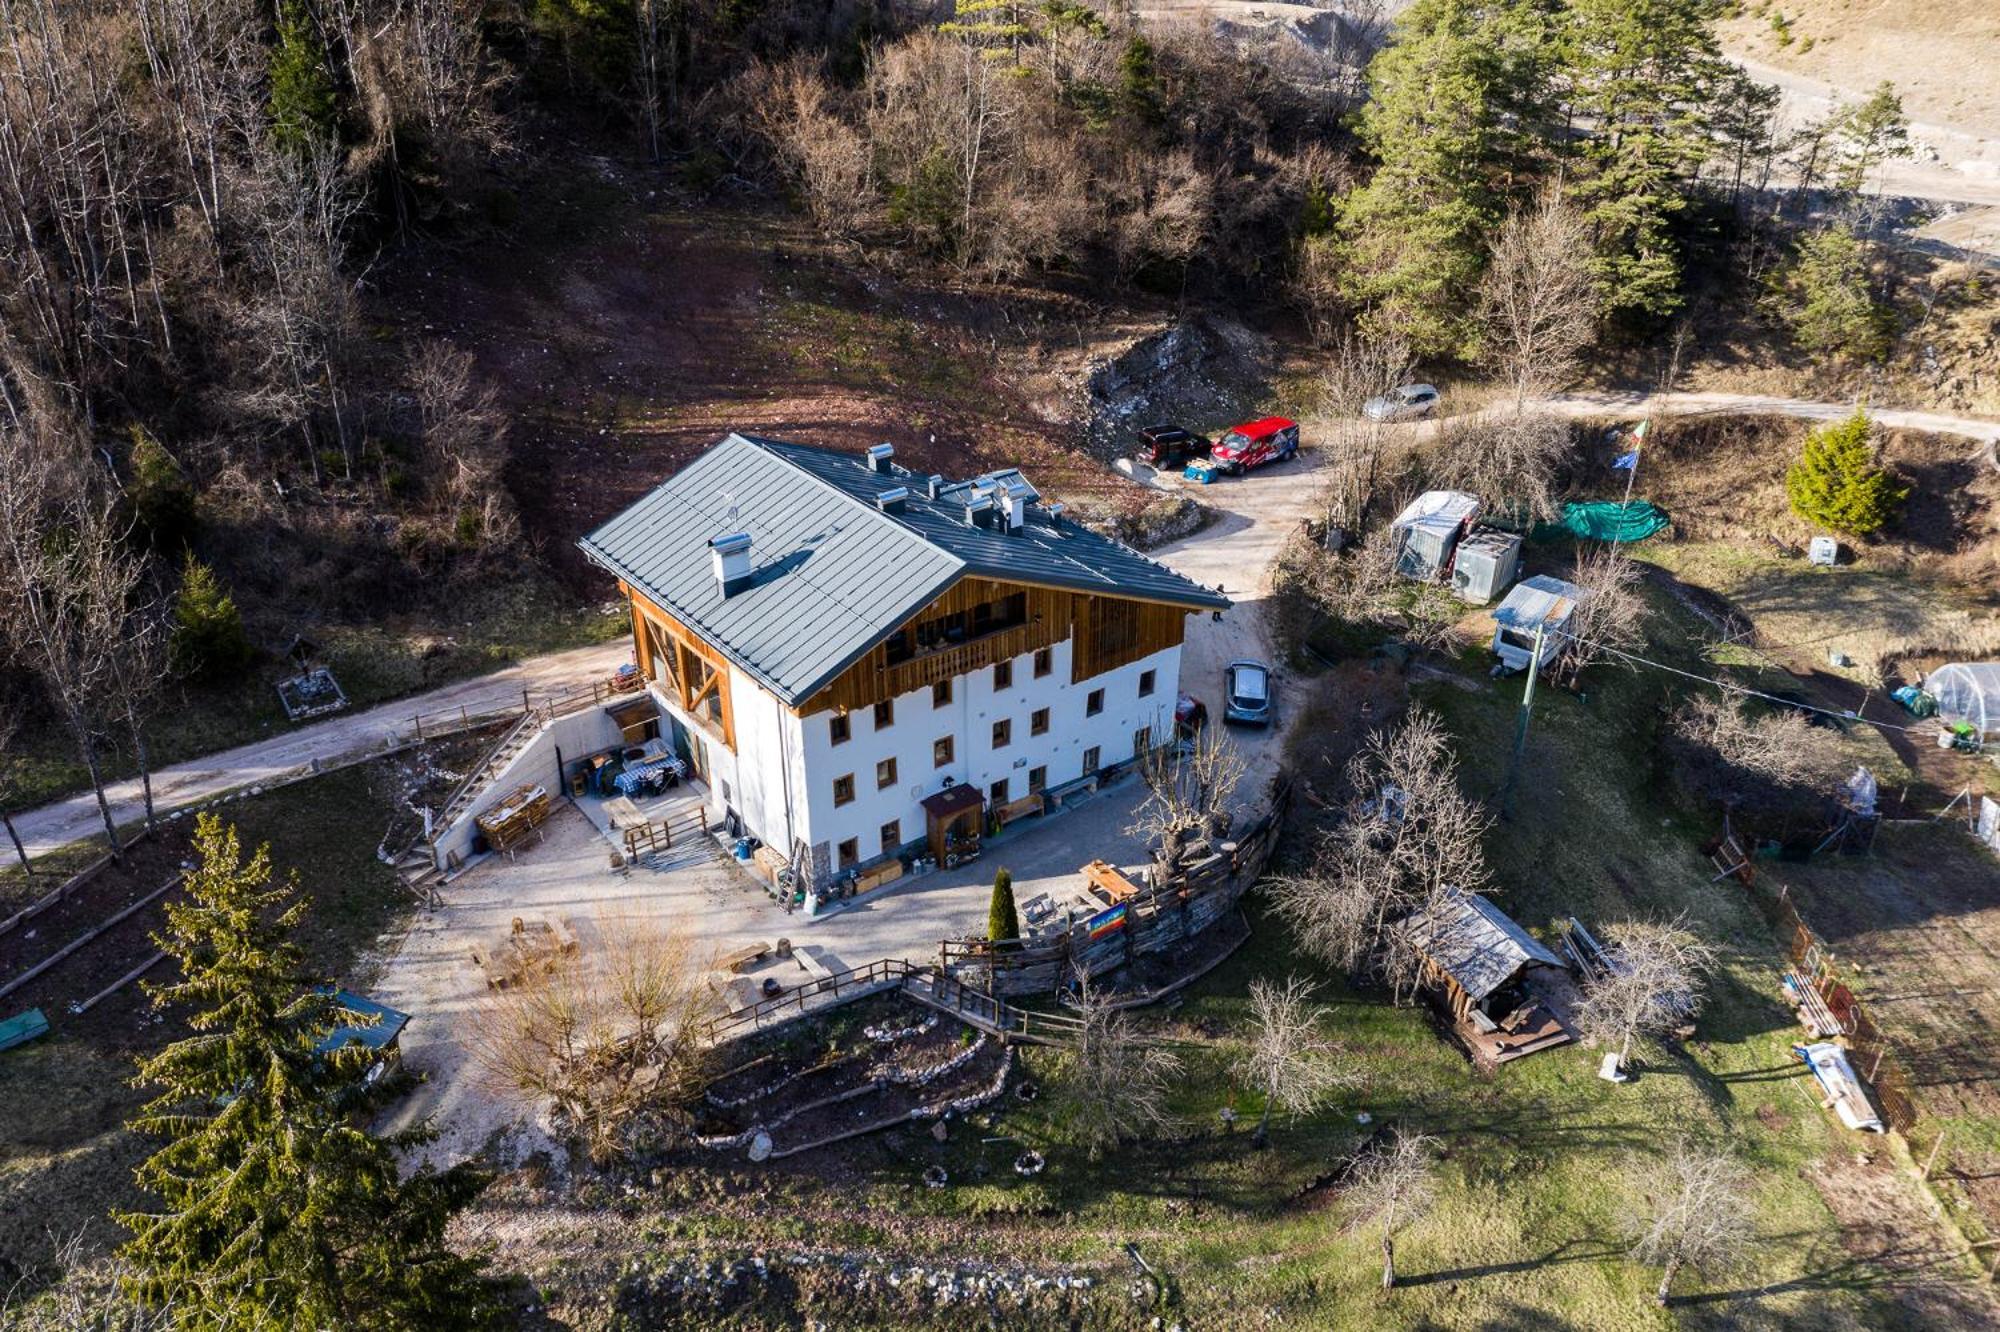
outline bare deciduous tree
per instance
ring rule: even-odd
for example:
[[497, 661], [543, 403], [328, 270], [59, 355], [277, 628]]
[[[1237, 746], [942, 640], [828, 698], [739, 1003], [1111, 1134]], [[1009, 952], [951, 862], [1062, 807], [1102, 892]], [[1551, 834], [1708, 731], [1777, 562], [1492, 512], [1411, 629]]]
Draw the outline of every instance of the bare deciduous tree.
[[1581, 352], [1594, 338], [1599, 296], [1590, 266], [1594, 245], [1590, 222], [1551, 185], [1505, 219], [1493, 241], [1490, 259], [1480, 283], [1476, 311], [1486, 363], [1513, 388], [1517, 412], [1530, 400], [1565, 386], [1575, 377]]
[[1414, 984], [1415, 962], [1395, 924], [1428, 904], [1449, 886], [1478, 892], [1489, 878], [1480, 843], [1491, 820], [1483, 809], [1460, 792], [1446, 731], [1436, 714], [1414, 705], [1401, 728], [1377, 731], [1349, 766], [1347, 780], [1350, 794], [1340, 822], [1322, 835], [1306, 871], [1272, 880], [1274, 906], [1295, 932], [1300, 946], [1317, 958], [1352, 972], [1372, 971], [1391, 982], [1401, 994]]
[[1101, 992], [1086, 982], [1081, 985], [1074, 1006], [1083, 1023], [1075, 1045], [1066, 1058], [1061, 1079], [1061, 1115], [1069, 1131], [1094, 1160], [1119, 1143], [1169, 1121], [1168, 1090], [1182, 1063], [1174, 1052], [1141, 1039], [1128, 1014], [1113, 1007]]
[[1424, 1215], [1435, 1200], [1436, 1186], [1433, 1158], [1435, 1139], [1397, 1128], [1384, 1141], [1368, 1149], [1355, 1162], [1345, 1196], [1355, 1226], [1369, 1225], [1377, 1228], [1383, 1261], [1381, 1289], [1392, 1289], [1396, 1280], [1394, 1253], [1396, 1236]]
[[428, 481], [435, 508], [459, 537], [475, 533], [482, 548], [501, 548], [513, 543], [519, 524], [503, 476], [507, 419], [498, 408], [493, 386], [476, 381], [472, 355], [444, 341], [432, 341], [421, 344], [410, 359], [408, 374]]
[[1649, 1213], [1640, 1219], [1644, 1229], [1631, 1250], [1635, 1259], [1664, 1269], [1654, 1300], [1664, 1308], [1675, 1277], [1685, 1266], [1703, 1274], [1728, 1270], [1742, 1261], [1755, 1237], [1749, 1194], [1751, 1182], [1748, 1172], [1726, 1152], [1681, 1139], [1667, 1160], [1664, 1180], [1648, 1177], [1640, 1182], [1650, 1201]]
[[90, 778], [110, 850], [118, 855], [123, 849], [106, 793], [99, 749], [100, 721], [116, 677], [118, 644], [138, 577], [138, 564], [125, 552], [110, 500], [95, 497], [81, 467], [65, 464], [63, 444], [19, 426], [0, 419], [0, 632], [6, 633], [15, 657], [35, 672], [62, 718]]
[[686, 1130], [688, 1109], [705, 1076], [709, 1051], [706, 1029], [716, 1007], [696, 945], [689, 935], [630, 921], [600, 921], [598, 950], [565, 960], [490, 998], [479, 1015], [473, 1050], [487, 1076], [502, 1089], [550, 1105], [556, 1123], [582, 1140], [594, 1159], [605, 1161], [655, 1146]]
[[1386, 526], [1370, 532], [1360, 543], [1339, 554], [1309, 545], [1289, 552], [1287, 572], [1301, 594], [1320, 612], [1349, 624], [1369, 626], [1394, 634], [1413, 647], [1427, 652], [1449, 646], [1465, 609], [1445, 583], [1408, 578], [1399, 570], [1396, 534]]
[[1230, 822], [1229, 802], [1248, 767], [1242, 755], [1220, 726], [1204, 726], [1192, 742], [1155, 745], [1138, 763], [1149, 793], [1136, 809], [1126, 832], [1144, 838], [1154, 849], [1160, 882], [1180, 870], [1189, 844], [1201, 838], [1225, 836]]
[[1564, 632], [1568, 635], [1565, 649], [1556, 662], [1561, 678], [1573, 682], [1584, 670], [1601, 661], [1618, 659], [1618, 653], [1630, 653], [1643, 644], [1649, 608], [1640, 590], [1644, 577], [1639, 567], [1617, 543], [1587, 549], [1576, 561], [1570, 580], [1582, 591]]
[[1716, 966], [1716, 951], [1687, 928], [1685, 915], [1666, 923], [1631, 921], [1607, 927], [1605, 940], [1609, 972], [1587, 979], [1575, 1016], [1585, 1035], [1597, 1041], [1617, 1045], [1620, 1065], [1628, 1059], [1634, 1038], [1665, 1036], [1686, 1026], [1699, 1010], [1707, 975]]
[[17, 700], [11, 697], [0, 697], [0, 824], [4, 826], [24, 876], [33, 879], [34, 870], [12, 817], [18, 796], [11, 745], [19, 732], [21, 721]]
[[870, 146], [864, 137], [834, 111], [832, 90], [810, 61], [798, 57], [779, 66], [754, 68], [749, 77], [759, 85], [752, 103], [757, 120], [795, 184], [810, 216], [824, 233], [836, 239], [848, 239], [871, 221], [875, 194]]
[[1254, 1138], [1260, 1146], [1266, 1141], [1273, 1109], [1282, 1109], [1291, 1119], [1318, 1110], [1337, 1090], [1354, 1085], [1357, 1076], [1342, 1063], [1343, 1048], [1322, 1033], [1331, 1010], [1309, 1002], [1315, 987], [1293, 975], [1281, 987], [1259, 977], [1249, 988], [1254, 1024], [1251, 1047], [1243, 1063], [1243, 1073], [1265, 1099]]
[[1735, 697], [1702, 694], [1689, 697], [1668, 719], [1683, 781], [1701, 794], [1734, 808], [1774, 810], [1797, 802], [1817, 799], [1840, 775], [1847, 758], [1836, 732], [1812, 724], [1804, 713], [1791, 708], [1753, 714]]
[[1438, 475], [1441, 484], [1480, 496], [1491, 507], [1516, 510], [1516, 517], [1552, 521], [1560, 516], [1563, 476], [1577, 454], [1576, 431], [1569, 421], [1544, 413], [1520, 411], [1467, 419], [1449, 419], [1440, 426]]

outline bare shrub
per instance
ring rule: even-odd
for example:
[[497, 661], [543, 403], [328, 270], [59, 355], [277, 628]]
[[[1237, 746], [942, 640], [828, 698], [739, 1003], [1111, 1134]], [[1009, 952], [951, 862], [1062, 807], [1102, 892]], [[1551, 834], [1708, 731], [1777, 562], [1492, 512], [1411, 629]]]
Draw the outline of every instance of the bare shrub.
[[848, 239], [871, 223], [876, 200], [869, 146], [865, 138], [835, 111], [833, 94], [812, 61], [797, 56], [777, 66], [755, 66], [746, 77], [758, 87], [752, 106], [762, 131], [771, 142], [815, 224], [829, 237]]
[[[70, 1235], [53, 1237], [52, 1274], [30, 1294], [26, 1273], [9, 1289], [0, 1290], [0, 1325], [18, 1332], [166, 1332], [180, 1321], [183, 1312], [172, 1303], [148, 1306], [129, 1295], [125, 1284], [132, 1274], [124, 1260], [114, 1257], [93, 1258], [84, 1247], [85, 1230], [81, 1229]], [[236, 1300], [227, 1298], [215, 1302], [223, 1309], [241, 1307]]]
[[1582, 591], [1566, 629], [1568, 641], [1555, 666], [1559, 677], [1573, 683], [1585, 669], [1602, 661], [1623, 659], [1617, 654], [1634, 652], [1645, 643], [1645, 627], [1650, 611], [1641, 591], [1644, 573], [1619, 544], [1608, 544], [1587, 548], [1576, 560], [1570, 579]]
[[706, 962], [689, 933], [610, 918], [599, 923], [600, 949], [562, 961], [489, 998], [478, 1014], [472, 1049], [483, 1071], [498, 1088], [548, 1106], [557, 1128], [579, 1137], [594, 1160], [605, 1161], [657, 1148], [687, 1131], [690, 1107], [708, 1071], [707, 1024], [716, 1014], [716, 1000], [706, 981]]
[[1837, 733], [1814, 724], [1795, 708], [1752, 713], [1737, 697], [1699, 694], [1684, 701], [1669, 717], [1669, 745], [1682, 784], [1693, 793], [1747, 814], [1783, 814], [1820, 804], [1841, 777], [1847, 759]]
[[1707, 977], [1717, 964], [1716, 952], [1689, 929], [1684, 915], [1666, 923], [1631, 921], [1606, 927], [1605, 941], [1610, 971], [1587, 981], [1575, 1015], [1585, 1035], [1596, 1040], [1618, 1046], [1621, 1064], [1627, 1059], [1634, 1038], [1670, 1035], [1691, 1021], [1699, 1008]]
[[1484, 361], [1513, 388], [1517, 412], [1530, 400], [1565, 386], [1575, 378], [1582, 350], [1593, 340], [1600, 297], [1591, 270], [1594, 240], [1589, 221], [1552, 185], [1541, 190], [1532, 201], [1510, 213], [1494, 238], [1487, 266], [1479, 287], [1476, 309]]
[[1548, 414], [1517, 411], [1466, 419], [1452, 418], [1440, 425], [1437, 473], [1441, 485], [1475, 494], [1491, 507], [1513, 510], [1519, 518], [1552, 521], [1560, 516], [1563, 484], [1577, 454], [1576, 430], [1570, 422]]
[[1357, 1074], [1342, 1063], [1343, 1048], [1322, 1033], [1332, 1010], [1309, 1002], [1315, 986], [1294, 975], [1279, 986], [1259, 977], [1248, 988], [1254, 1023], [1251, 1048], [1243, 1063], [1243, 1075], [1263, 1095], [1264, 1103], [1256, 1132], [1257, 1142], [1265, 1141], [1273, 1110], [1281, 1110], [1292, 1119], [1318, 1110], [1339, 1090], [1356, 1084]]
[[1170, 1084], [1181, 1068], [1181, 1059], [1171, 1051], [1141, 1039], [1127, 1013], [1111, 1007], [1105, 995], [1086, 982], [1080, 987], [1075, 1006], [1083, 1025], [1076, 1044], [1066, 1058], [1061, 1076], [1059, 1113], [1070, 1135], [1096, 1161], [1106, 1150], [1169, 1122], [1168, 1095]]
[[502, 474], [506, 456], [506, 417], [498, 408], [493, 387], [476, 381], [472, 355], [439, 339], [418, 344], [408, 363], [408, 381], [433, 509], [456, 538], [481, 550], [504, 549], [518, 537], [518, 520]]
[[1376, 731], [1348, 767], [1349, 800], [1338, 823], [1319, 837], [1311, 863], [1302, 873], [1274, 878], [1269, 887], [1277, 911], [1293, 929], [1299, 946], [1311, 955], [1353, 973], [1373, 972], [1407, 995], [1414, 985], [1417, 966], [1396, 923], [1428, 905], [1449, 886], [1478, 892], [1490, 879], [1481, 844], [1491, 817], [1459, 790], [1447, 733], [1437, 715], [1414, 705], [1400, 728]]
[[1383, 1290], [1392, 1289], [1396, 1280], [1394, 1253], [1396, 1235], [1424, 1216], [1436, 1199], [1435, 1139], [1397, 1128], [1382, 1142], [1368, 1149], [1355, 1162], [1344, 1198], [1354, 1227], [1369, 1226], [1377, 1229], [1383, 1262], [1380, 1284]]
[[1444, 583], [1408, 578], [1398, 570], [1395, 532], [1384, 526], [1371, 532], [1357, 545], [1340, 554], [1305, 545], [1289, 554], [1288, 582], [1316, 608], [1335, 619], [1393, 634], [1420, 650], [1439, 650], [1451, 644], [1464, 608]]
[[1643, 1228], [1631, 1251], [1636, 1261], [1662, 1267], [1662, 1276], [1654, 1301], [1664, 1308], [1676, 1275], [1685, 1266], [1705, 1275], [1730, 1270], [1745, 1261], [1755, 1236], [1750, 1199], [1752, 1181], [1748, 1171], [1721, 1148], [1702, 1146], [1684, 1138], [1677, 1143], [1660, 1176], [1648, 1176], [1636, 1181], [1651, 1203], [1649, 1213], [1636, 1219]]

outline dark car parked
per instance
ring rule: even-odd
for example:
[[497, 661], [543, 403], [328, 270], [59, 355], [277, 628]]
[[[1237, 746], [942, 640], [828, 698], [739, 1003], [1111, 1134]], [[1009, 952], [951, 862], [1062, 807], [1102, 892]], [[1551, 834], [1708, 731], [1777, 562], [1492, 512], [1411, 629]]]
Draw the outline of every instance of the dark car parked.
[[1139, 438], [1138, 457], [1149, 464], [1161, 468], [1175, 468], [1192, 458], [1206, 456], [1212, 443], [1205, 437], [1177, 426], [1159, 425], [1142, 428]]

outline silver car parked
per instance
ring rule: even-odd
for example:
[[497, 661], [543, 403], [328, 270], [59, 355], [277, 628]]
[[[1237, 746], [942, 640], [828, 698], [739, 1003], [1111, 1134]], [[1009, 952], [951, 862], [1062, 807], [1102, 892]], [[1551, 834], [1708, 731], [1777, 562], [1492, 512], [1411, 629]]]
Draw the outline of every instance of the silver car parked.
[[1274, 701], [1272, 676], [1269, 666], [1253, 660], [1239, 660], [1229, 664], [1225, 671], [1224, 718], [1225, 722], [1252, 725], [1267, 725], [1271, 722]]
[[1382, 395], [1370, 399], [1364, 404], [1363, 413], [1368, 419], [1380, 422], [1393, 422], [1417, 419], [1429, 415], [1437, 406], [1440, 400], [1439, 390], [1429, 384], [1406, 384]]

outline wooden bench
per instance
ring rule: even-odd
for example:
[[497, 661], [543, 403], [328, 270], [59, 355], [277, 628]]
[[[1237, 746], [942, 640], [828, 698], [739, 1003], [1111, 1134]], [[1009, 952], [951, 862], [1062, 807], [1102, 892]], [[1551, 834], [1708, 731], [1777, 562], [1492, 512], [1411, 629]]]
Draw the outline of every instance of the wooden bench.
[[497, 959], [477, 948], [470, 950], [470, 958], [481, 971], [489, 989], [504, 990], [517, 981], [517, 972], [512, 968], [503, 964]]
[[718, 969], [733, 974], [739, 974], [748, 966], [763, 959], [769, 955], [770, 949], [764, 944], [752, 944], [736, 950], [719, 958], [716, 964]]
[[1003, 827], [1020, 818], [1044, 812], [1045, 802], [1042, 792], [1032, 792], [1020, 798], [997, 806], [992, 810], [992, 817], [997, 824]]
[[892, 858], [879, 865], [857, 872], [854, 883], [854, 890], [856, 894], [864, 893], [900, 879], [904, 872], [901, 860]]

